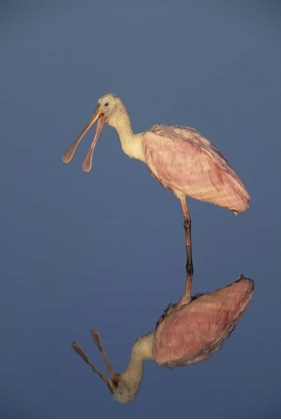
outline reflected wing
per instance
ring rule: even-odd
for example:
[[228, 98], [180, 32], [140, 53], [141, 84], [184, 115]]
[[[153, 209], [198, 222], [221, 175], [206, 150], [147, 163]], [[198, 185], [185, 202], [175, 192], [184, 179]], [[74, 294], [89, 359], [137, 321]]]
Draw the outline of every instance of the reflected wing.
[[195, 299], [189, 304], [185, 305], [179, 310], [173, 312], [160, 323], [156, 331], [155, 336], [153, 354], [155, 359], [158, 363], [168, 367], [184, 366], [188, 364], [204, 361], [220, 348], [222, 341], [228, 337], [246, 310], [252, 298], [254, 290], [254, 281], [241, 277], [234, 283], [215, 292], [203, 295]]

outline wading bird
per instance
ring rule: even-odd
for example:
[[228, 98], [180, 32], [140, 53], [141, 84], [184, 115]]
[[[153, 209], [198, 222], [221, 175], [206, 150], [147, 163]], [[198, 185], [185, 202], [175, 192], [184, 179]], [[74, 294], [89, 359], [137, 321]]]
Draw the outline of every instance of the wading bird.
[[185, 295], [178, 304], [169, 305], [163, 316], [159, 320], [154, 331], [137, 339], [132, 348], [129, 364], [123, 373], [116, 374], [103, 349], [99, 333], [95, 330], [91, 330], [91, 334], [106, 364], [111, 379], [109, 379], [92, 364], [80, 345], [75, 342], [72, 343], [72, 347], [83, 359], [106, 383], [115, 400], [125, 404], [133, 401], [140, 388], [143, 375], [144, 361], [151, 359], [165, 367], [174, 368], [204, 361], [220, 348], [221, 344], [231, 333], [249, 305], [254, 291], [254, 281], [240, 276], [235, 282], [214, 292], [192, 297]]
[[225, 158], [214, 145], [195, 130], [187, 127], [158, 124], [139, 134], [134, 134], [131, 127], [131, 122], [125, 105], [121, 99], [114, 94], [107, 94], [100, 98], [89, 122], [82, 132], [78, 137], [64, 153], [62, 159], [64, 163], [70, 163], [76, 149], [83, 137], [95, 122], [98, 121], [95, 135], [83, 164], [83, 170], [88, 173], [91, 169], [94, 149], [103, 126], [107, 124], [115, 128], [118, 133], [124, 153], [147, 164], [149, 170], [154, 177], [159, 180], [163, 187], [171, 190], [179, 198], [184, 216], [187, 262], [186, 266], [187, 274], [187, 288], [190, 288], [193, 272], [191, 242], [191, 221], [186, 199], [186, 195], [201, 201], [208, 202], [228, 209], [238, 214], [248, 209], [250, 205], [250, 198], [242, 182], [232, 169]]

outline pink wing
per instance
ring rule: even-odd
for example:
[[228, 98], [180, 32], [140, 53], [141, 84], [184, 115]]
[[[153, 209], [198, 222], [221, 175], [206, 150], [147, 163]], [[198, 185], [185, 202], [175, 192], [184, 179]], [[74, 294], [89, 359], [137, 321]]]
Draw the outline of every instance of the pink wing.
[[178, 310], [174, 311], [160, 322], [156, 330], [154, 342], [153, 355], [156, 362], [167, 367], [184, 366], [188, 364], [197, 363], [205, 360], [221, 347], [222, 341], [228, 337], [246, 310], [252, 298], [254, 290], [254, 282], [241, 276], [236, 282], [214, 292], [200, 296]]
[[227, 161], [214, 145], [202, 136], [196, 130], [186, 127], [165, 125], [159, 124], [150, 128], [143, 136], [143, 147], [147, 164], [152, 174], [160, 181], [164, 188], [170, 188], [178, 198], [185, 196], [189, 196], [196, 199], [212, 203], [221, 206], [239, 213], [249, 208], [250, 204], [250, 198], [242, 182], [229, 165]]

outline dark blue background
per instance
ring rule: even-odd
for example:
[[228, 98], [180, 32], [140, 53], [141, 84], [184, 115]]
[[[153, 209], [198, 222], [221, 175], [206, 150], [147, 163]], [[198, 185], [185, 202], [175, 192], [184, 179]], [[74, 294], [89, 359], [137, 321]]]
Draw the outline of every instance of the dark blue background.
[[[281, 9], [279, 1], [240, 0], [228, 2], [222, 0], [146, 1], [127, 0], [79, 1], [2, 1], [0, 6], [1, 94], [1, 326], [1, 417], [123, 417], [280, 417], [281, 351], [280, 318], [280, 161]], [[235, 280], [240, 273], [255, 280], [256, 293], [248, 311], [223, 349], [206, 362], [181, 369], [170, 370], [161, 368], [154, 362], [147, 362], [142, 386], [135, 403], [125, 407], [113, 401], [105, 385], [71, 349], [72, 340], [77, 340], [96, 364], [105, 371], [104, 364], [90, 337], [89, 330], [96, 327], [100, 332], [109, 357], [118, 373], [124, 369], [129, 359], [131, 345], [137, 337], [150, 331], [168, 303], [177, 301], [184, 289], [185, 273], [185, 252], [181, 210], [178, 200], [151, 177], [145, 165], [124, 155], [115, 131], [109, 127], [104, 128], [96, 149], [93, 168], [89, 175], [82, 172], [81, 166], [94, 131], [82, 142], [72, 163], [66, 167], [61, 161], [62, 154], [88, 121], [98, 98], [109, 91], [117, 94], [126, 102], [136, 133], [158, 122], [194, 126], [221, 150], [245, 184], [252, 198], [252, 209], [238, 217], [223, 209], [189, 199], [193, 228], [194, 266], [194, 292], [212, 291]]]

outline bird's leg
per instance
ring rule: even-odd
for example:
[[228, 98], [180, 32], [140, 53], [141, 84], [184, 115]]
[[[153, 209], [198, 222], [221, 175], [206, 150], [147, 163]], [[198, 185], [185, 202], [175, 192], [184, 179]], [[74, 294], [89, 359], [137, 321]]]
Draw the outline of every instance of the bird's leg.
[[190, 297], [191, 295], [191, 290], [193, 274], [192, 250], [191, 237], [191, 220], [185, 197], [180, 199], [184, 218], [185, 239], [186, 245], [186, 272], [187, 274], [185, 291], [184, 297]]

